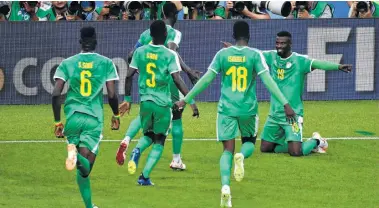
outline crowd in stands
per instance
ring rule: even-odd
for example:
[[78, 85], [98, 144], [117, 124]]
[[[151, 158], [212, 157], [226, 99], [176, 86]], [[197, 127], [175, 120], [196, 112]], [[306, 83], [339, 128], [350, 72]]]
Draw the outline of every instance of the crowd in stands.
[[[42, 1], [0, 1], [0, 21], [54, 21], [65, 20], [69, 21], [80, 20], [85, 20], [89, 21], [98, 20], [152, 20], [161, 19], [163, 15], [162, 8], [166, 1], [106, 1], [102, 2], [88, 1], [54, 1], [50, 2]], [[324, 1], [289, 1], [285, 2], [271, 1], [194, 1], [173, 1], [179, 11], [178, 16], [178, 20], [196, 20], [239, 19], [246, 19], [295, 18], [333, 18], [335, 9], [333, 5]], [[350, 7], [347, 17], [354, 18], [370, 18], [379, 17], [379, 2], [375, 1], [350, 1], [345, 3]]]

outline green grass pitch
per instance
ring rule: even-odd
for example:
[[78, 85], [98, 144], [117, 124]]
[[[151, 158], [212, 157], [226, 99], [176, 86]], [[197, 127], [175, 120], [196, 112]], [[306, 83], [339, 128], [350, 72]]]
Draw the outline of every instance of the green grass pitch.
[[[307, 157], [293, 158], [285, 154], [263, 154], [259, 152], [260, 141], [257, 141], [257, 147], [252, 157], [245, 161], [245, 179], [239, 183], [232, 179], [231, 187], [233, 207], [240, 208], [256, 207], [260, 208], [285, 207], [297, 208], [324, 207], [360, 207], [379, 207], [378, 152], [379, 140], [330, 140], [328, 154], [313, 154]], [[182, 155], [188, 170], [181, 172], [175, 172], [170, 169], [172, 143], [168, 140], [161, 160], [153, 171], [151, 177], [156, 186], [152, 187], [140, 187], [135, 184], [147, 156], [146, 151], [142, 156], [140, 165], [136, 175], [128, 175], [126, 165], [119, 167], [115, 161], [115, 155], [119, 142], [103, 142], [100, 147], [100, 152], [91, 175], [92, 197], [95, 204], [102, 208], [156, 208], [187, 208], [219, 207], [221, 186], [219, 172], [219, 160], [222, 150], [222, 145], [214, 141], [184, 141]], [[43, 208], [60, 207], [84, 207], [75, 180], [75, 171], [69, 172], [64, 169], [66, 150], [64, 143], [0, 143], [0, 208], [27, 207]], [[371, 132], [371, 136], [379, 137], [379, 101], [345, 101], [335, 102], [319, 101], [317, 102], [305, 102], [304, 137], [309, 137], [313, 131], [319, 131], [322, 136], [330, 138], [363, 137], [358, 131]], [[53, 118], [50, 104], [37, 106], [0, 106], [0, 142], [12, 140], [55, 140], [53, 133]], [[215, 138], [216, 103], [199, 103], [200, 119], [191, 118], [191, 109], [186, 109], [184, 114], [185, 138]], [[110, 131], [110, 108], [105, 104], [105, 119], [104, 140], [118, 140], [122, 139], [128, 124], [138, 113], [138, 105], [133, 105], [131, 115], [122, 118], [121, 131]], [[269, 103], [259, 103], [260, 125], [260, 133], [268, 112]], [[128, 153], [137, 143], [133, 142]], [[238, 140], [237, 150], [241, 147]]]

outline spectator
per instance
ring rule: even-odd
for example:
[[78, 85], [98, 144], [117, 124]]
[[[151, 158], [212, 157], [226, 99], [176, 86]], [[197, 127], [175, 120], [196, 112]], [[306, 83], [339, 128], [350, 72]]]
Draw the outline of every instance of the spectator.
[[6, 21], [10, 10], [9, 5], [10, 3], [6, 1], [0, 1], [0, 21]]
[[333, 18], [334, 8], [332, 5], [327, 3], [328, 2], [320, 1], [308, 1], [310, 2], [304, 1], [292, 1], [292, 13], [286, 18]]
[[214, 1], [208, 1], [206, 2], [183, 2], [183, 3], [188, 9], [186, 16], [187, 16], [186, 19], [199, 20], [212, 19], [210, 20], [225, 19], [225, 6], [224, 2]]
[[68, 10], [68, 5], [66, 1], [52, 1], [52, 4], [50, 5], [44, 4], [46, 5], [41, 5], [37, 13], [38, 18], [39, 16], [40, 21], [50, 21], [69, 20], [74, 20], [75, 18], [75, 16], [69, 15]]
[[349, 1], [348, 4], [350, 8], [349, 13], [349, 18], [368, 18], [379, 17], [379, 4], [378, 2], [366, 1]]
[[270, 15], [267, 12], [265, 8], [261, 8], [254, 4], [250, 2], [238, 2], [238, 3], [242, 5], [242, 7], [239, 6], [241, 5], [236, 6], [237, 2], [234, 1], [227, 1], [226, 6], [227, 14], [227, 18], [230, 19], [270, 19]]
[[8, 14], [7, 19], [11, 21], [39, 21], [39, 19], [36, 14], [37, 11], [39, 7], [39, 3], [36, 1], [14, 1], [8, 3], [8, 6], [10, 10]]
[[[157, 2], [151, 1], [153, 2], [145, 2], [143, 3], [149, 6], [145, 8], [144, 7], [143, 19], [156, 20], [161, 20], [163, 16], [163, 5], [167, 2], [165, 1], [160, 1], [162, 2], [155, 1]], [[174, 3], [178, 11], [181, 11], [183, 8], [183, 6], [181, 2], [179, 1], [172, 1], [170, 2]]]
[[122, 11], [123, 5], [121, 5], [121, 2], [115, 1], [105, 1], [103, 6], [98, 17], [97, 16], [97, 20], [116, 20], [127, 19], [127, 16], [123, 15], [126, 13]]

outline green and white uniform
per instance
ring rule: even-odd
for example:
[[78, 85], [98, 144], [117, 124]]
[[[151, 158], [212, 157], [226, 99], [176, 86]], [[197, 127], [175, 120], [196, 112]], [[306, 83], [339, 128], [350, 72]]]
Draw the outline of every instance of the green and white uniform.
[[290, 125], [286, 120], [283, 106], [272, 95], [270, 101], [270, 112], [266, 122], [264, 128], [261, 138], [266, 141], [283, 145], [287, 141], [295, 141], [302, 142], [302, 132], [303, 114], [304, 116], [302, 98], [304, 83], [307, 74], [311, 72], [311, 67], [313, 60], [304, 55], [301, 55], [293, 52], [291, 56], [285, 59], [281, 58], [276, 51], [264, 51], [263, 54], [269, 67], [271, 76], [278, 86], [285, 97], [286, 97], [297, 116], [297, 123]]
[[221, 73], [222, 77], [221, 84], [221, 95], [218, 106], [217, 129], [217, 137], [219, 141], [229, 140], [234, 138], [241, 134], [242, 137], [246, 137], [257, 136], [258, 118], [257, 114], [258, 110], [258, 104], [256, 96], [256, 76], [268, 70], [268, 68], [261, 52], [255, 49], [248, 47], [241, 47], [233, 46], [228, 48], [220, 50], [215, 56], [207, 70], [211, 70], [215, 73]]
[[115, 66], [110, 59], [96, 53], [81, 53], [64, 60], [59, 66], [55, 72], [54, 79], [61, 79], [68, 83], [69, 87], [64, 106], [64, 110], [67, 122], [64, 129], [64, 133], [69, 143], [81, 147], [86, 147], [94, 153], [97, 154], [100, 141], [102, 137], [102, 133], [104, 120], [103, 107], [103, 86], [108, 81], [119, 79]]
[[172, 102], [170, 88], [170, 80], [172, 80], [170, 74], [182, 71], [181, 70], [178, 55], [173, 51], [161, 45], [148, 44], [137, 49], [134, 53], [130, 67], [138, 69], [139, 73], [138, 85], [141, 102], [140, 115], [142, 127], [144, 133], [153, 132], [156, 134], [167, 134], [171, 120], [171, 112]]

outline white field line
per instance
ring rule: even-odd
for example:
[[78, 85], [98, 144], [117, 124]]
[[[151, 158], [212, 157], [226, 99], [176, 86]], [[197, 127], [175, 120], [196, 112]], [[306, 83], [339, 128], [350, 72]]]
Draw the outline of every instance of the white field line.
[[[16, 140], [0, 141], [0, 144], [7, 144], [26, 143], [62, 143], [66, 141], [62, 140], [56, 139], [58, 140]], [[379, 137], [336, 137], [334, 138], [327, 138], [325, 139], [332, 140], [378, 140], [379, 138]], [[206, 138], [202, 138], [198, 139], [182, 139], [185, 141], [216, 141], [216, 139]], [[122, 140], [103, 140], [100, 142], [119, 142]], [[166, 141], [172, 141], [172, 139], [166, 139]], [[134, 139], [133, 142], [136, 141], [138, 141], [138, 139]], [[259, 140], [261, 139], [256, 139]]]

